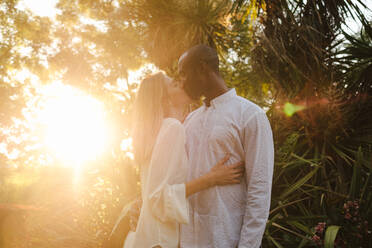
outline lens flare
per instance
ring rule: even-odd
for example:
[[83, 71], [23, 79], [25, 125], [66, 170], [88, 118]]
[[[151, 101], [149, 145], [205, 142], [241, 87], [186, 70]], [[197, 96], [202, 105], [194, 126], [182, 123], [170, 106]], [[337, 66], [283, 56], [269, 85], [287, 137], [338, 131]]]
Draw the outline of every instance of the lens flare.
[[285, 102], [284, 108], [283, 110], [286, 115], [286, 116], [290, 117], [297, 112], [298, 112], [305, 109], [305, 106], [301, 105], [298, 105], [287, 102], [286, 104]]

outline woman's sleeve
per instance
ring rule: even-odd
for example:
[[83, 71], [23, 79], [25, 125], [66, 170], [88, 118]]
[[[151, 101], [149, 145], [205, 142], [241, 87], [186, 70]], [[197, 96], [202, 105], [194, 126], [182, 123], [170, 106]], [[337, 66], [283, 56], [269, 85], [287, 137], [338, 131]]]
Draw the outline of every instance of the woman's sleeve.
[[174, 178], [179, 177], [180, 169], [187, 163], [187, 159], [185, 147], [185, 132], [182, 124], [176, 121], [168, 120], [164, 127], [160, 130], [158, 139], [154, 147], [153, 153], [150, 164], [147, 181], [147, 189], [146, 196], [148, 196], [149, 206], [152, 212], [161, 222], [174, 221], [185, 224], [188, 223], [189, 219], [188, 202], [186, 198], [186, 192], [185, 183], [174, 183]]

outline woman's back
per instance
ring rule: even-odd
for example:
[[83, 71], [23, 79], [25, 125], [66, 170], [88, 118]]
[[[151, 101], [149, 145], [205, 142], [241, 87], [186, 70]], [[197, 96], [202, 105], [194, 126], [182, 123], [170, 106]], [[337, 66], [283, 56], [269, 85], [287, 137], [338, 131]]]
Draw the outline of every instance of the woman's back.
[[178, 247], [179, 239], [179, 223], [188, 223], [188, 205], [186, 195], [185, 183], [187, 175], [187, 158], [185, 148], [185, 133], [184, 128], [178, 120], [171, 118], [166, 118], [163, 121], [154, 146], [150, 161], [141, 167], [141, 183], [143, 203], [139, 220], [137, 226], [136, 232], [127, 239], [124, 247], [127, 248], [137, 247], [150, 248], [158, 245], [162, 247]]

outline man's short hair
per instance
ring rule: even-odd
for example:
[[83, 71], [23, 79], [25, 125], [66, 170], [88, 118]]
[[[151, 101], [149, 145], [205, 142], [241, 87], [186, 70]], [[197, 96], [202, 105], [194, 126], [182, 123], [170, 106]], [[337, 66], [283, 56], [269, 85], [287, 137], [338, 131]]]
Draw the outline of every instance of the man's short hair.
[[216, 50], [206, 45], [200, 44], [195, 46], [194, 46], [187, 50], [183, 56], [184, 58], [185, 56], [185, 64], [192, 67], [199, 67], [202, 62], [206, 63], [214, 72], [218, 73], [219, 71], [219, 60], [218, 55]]

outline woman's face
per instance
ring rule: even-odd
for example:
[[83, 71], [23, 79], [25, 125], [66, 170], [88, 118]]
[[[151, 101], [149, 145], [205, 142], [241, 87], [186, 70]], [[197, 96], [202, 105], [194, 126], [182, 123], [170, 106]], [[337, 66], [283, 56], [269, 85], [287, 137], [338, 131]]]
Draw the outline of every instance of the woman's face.
[[167, 86], [168, 95], [170, 99], [170, 100], [174, 106], [178, 106], [178, 107], [187, 105], [191, 103], [192, 101], [191, 99], [186, 93], [183, 89], [180, 82], [173, 79], [167, 76], [165, 81]]

